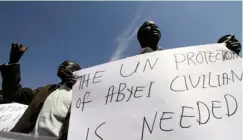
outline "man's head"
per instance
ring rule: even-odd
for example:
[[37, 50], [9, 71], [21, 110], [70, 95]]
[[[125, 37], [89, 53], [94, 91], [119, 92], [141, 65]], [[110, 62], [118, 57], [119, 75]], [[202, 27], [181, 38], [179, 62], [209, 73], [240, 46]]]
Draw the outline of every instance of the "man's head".
[[72, 61], [68, 60], [65, 61], [59, 66], [57, 75], [59, 75], [57, 76], [61, 79], [62, 83], [65, 83], [69, 88], [73, 88], [71, 87], [76, 83], [76, 79], [73, 75], [72, 73], [81, 69], [80, 65]]
[[137, 36], [137, 38], [142, 48], [149, 47], [154, 50], [156, 50], [158, 45], [158, 43], [161, 37], [161, 33], [157, 25], [152, 21], [145, 21], [141, 26], [138, 31]]
[[218, 40], [218, 43], [226, 43], [226, 47], [227, 47], [231, 50], [238, 54], [240, 53], [241, 49], [241, 43], [236, 39], [234, 35], [226, 35], [222, 37]]

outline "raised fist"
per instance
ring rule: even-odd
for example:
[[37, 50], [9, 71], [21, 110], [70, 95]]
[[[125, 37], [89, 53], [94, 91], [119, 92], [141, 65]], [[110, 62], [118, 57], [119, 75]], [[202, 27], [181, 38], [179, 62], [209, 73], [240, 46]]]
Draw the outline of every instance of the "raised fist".
[[19, 62], [20, 59], [24, 53], [28, 48], [27, 46], [23, 46], [22, 44], [14, 43], [12, 43], [11, 51], [10, 54], [9, 63], [15, 63]]
[[239, 55], [239, 54], [241, 50], [241, 46], [240, 42], [236, 39], [234, 35], [226, 35], [222, 37], [218, 40], [218, 43], [226, 43], [226, 47], [231, 50], [235, 52], [235, 53]]

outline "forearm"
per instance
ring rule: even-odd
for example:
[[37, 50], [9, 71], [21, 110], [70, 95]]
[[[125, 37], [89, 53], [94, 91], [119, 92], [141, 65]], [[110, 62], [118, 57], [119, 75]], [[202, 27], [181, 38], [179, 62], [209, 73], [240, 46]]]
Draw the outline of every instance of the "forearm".
[[4, 100], [5, 100], [9, 102], [16, 102], [20, 103], [29, 104], [33, 98], [34, 96], [34, 92], [30, 89], [26, 88], [22, 88], [22, 86], [20, 83], [21, 79], [20, 72], [20, 64], [18, 63], [14, 63], [10, 64], [6, 64], [2, 66], [1, 71], [3, 81], [2, 84], [2, 88], [3, 96]]
[[2, 79], [3, 80], [2, 83], [2, 89], [4, 93], [5, 98], [12, 93], [14, 93], [21, 87], [20, 82], [21, 78], [20, 77], [20, 66], [17, 62], [16, 64], [7, 64], [3, 65], [1, 69]]

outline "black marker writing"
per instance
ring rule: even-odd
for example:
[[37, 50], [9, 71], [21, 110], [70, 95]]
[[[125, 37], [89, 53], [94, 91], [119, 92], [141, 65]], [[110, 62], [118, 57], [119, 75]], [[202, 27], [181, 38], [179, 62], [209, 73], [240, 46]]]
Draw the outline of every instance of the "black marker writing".
[[[231, 72], [226, 72], [219, 74], [215, 74], [211, 72], [206, 73], [208, 74], [203, 74], [196, 76], [189, 75], [183, 76], [177, 76], [171, 80], [170, 86], [170, 90], [174, 92], [182, 92], [194, 89], [195, 88], [217, 88], [222, 86], [226, 86], [230, 84], [231, 83], [242, 81], [243, 74], [241, 71], [240, 74], [241, 74], [239, 77], [239, 73], [238, 73], [233, 70], [229, 71]], [[212, 79], [218, 79], [213, 81], [212, 80]]]
[[152, 66], [150, 60], [151, 59], [147, 59], [145, 63], [145, 65], [143, 71], [144, 73], [147, 67], [148, 64], [150, 66], [150, 70], [153, 70], [159, 58], [156, 58], [155, 62], [154, 62]]
[[89, 98], [90, 94], [90, 92], [86, 92], [84, 95], [83, 100], [80, 99], [82, 98], [78, 98], [77, 102], [76, 103], [76, 108], [80, 108], [80, 107], [82, 103], [82, 107], [81, 111], [85, 110], [84, 109], [85, 104], [92, 102], [92, 100], [86, 100]]
[[[97, 136], [100, 140], [104, 140], [100, 135], [99, 133], [98, 135], [98, 130], [99, 130], [101, 126], [102, 126], [107, 122], [104, 122], [97, 126], [96, 130], [95, 128], [95, 133], [94, 131], [96, 138]], [[90, 139], [89, 138], [90, 130], [90, 128], [87, 129], [86, 140]]]
[[[150, 59], [146, 59], [144, 66], [141, 62], [138, 62], [130, 72], [126, 74], [125, 73], [126, 70], [124, 70], [124, 64], [121, 65], [120, 70], [120, 76], [124, 77], [128, 77], [133, 75], [134, 74], [138, 72], [139, 69], [141, 73], [142, 72], [145, 72], [149, 64], [149, 69], [152, 70], [154, 69], [159, 58], [155, 58], [157, 59], [152, 63], [154, 64], [151, 64]], [[130, 68], [131, 66], [129, 65], [128, 67]], [[141, 66], [143, 69], [140, 69]]]
[[101, 139], [99, 140], [103, 140], [103, 139], [97, 132], [100, 127], [106, 123], [104, 122], [98, 126], [95, 130], [95, 135], [99, 138]]
[[7, 114], [9, 115], [4, 115], [0, 116], [0, 122], [4, 122], [10, 119], [11, 118], [11, 114]]
[[156, 82], [150, 82], [149, 85], [145, 86], [133, 86], [135, 85], [129, 86], [125, 83], [120, 83], [118, 86], [118, 91], [113, 85], [110, 87], [109, 88], [106, 97], [105, 95], [106, 100], [105, 101], [105, 105], [114, 101], [114, 97], [116, 100], [115, 100], [116, 102], [120, 102], [126, 100], [126, 102], [130, 101], [133, 96], [134, 99], [138, 99], [144, 97], [149, 98], [151, 95], [152, 85]]
[[89, 132], [90, 127], [89, 129], [88, 127], [87, 131], [86, 140], [88, 140]]
[[148, 129], [150, 134], [154, 133], [153, 132], [154, 127], [156, 118], [157, 118], [157, 113], [159, 112], [156, 112], [155, 115], [151, 128], [150, 127], [146, 119], [146, 117], [143, 118], [142, 132], [141, 135], [141, 140], [145, 139], [144, 138], [145, 125], [146, 123], [147, 129]]
[[101, 79], [97, 79], [102, 77], [104, 76], [100, 73], [104, 73], [106, 71], [96, 71], [93, 79], [93, 83], [96, 84], [94, 83], [99, 83], [103, 80]]
[[215, 109], [217, 108], [221, 108], [221, 106], [215, 106], [215, 103], [222, 103], [219, 101], [212, 101], [212, 114], [214, 117], [214, 118], [218, 119], [222, 119], [222, 117], [217, 117], [215, 114]]
[[79, 90], [86, 88], [84, 87], [88, 88], [90, 83], [95, 84], [99, 83], [103, 81], [102, 79], [103, 77], [103, 73], [104, 75], [105, 71], [97, 71], [93, 74], [90, 73], [79, 76], [76, 77], [79, 78]]
[[0, 131], [3, 131], [8, 132], [9, 130], [9, 128], [7, 127], [5, 128], [4, 128]]
[[191, 52], [183, 53], [177, 53], [173, 55], [173, 57], [175, 65], [176, 70], [179, 70], [179, 65], [184, 65], [191, 66], [203, 64], [207, 64], [214, 63], [218, 61], [232, 60], [240, 58], [239, 57], [236, 53], [226, 50], [217, 50], [216, 52], [206, 51]]
[[[234, 115], [235, 114], [236, 114], [238, 108], [238, 104], [236, 99], [233, 95], [227, 94], [224, 95], [226, 106], [227, 104], [227, 108], [221, 108], [221, 106], [219, 106], [220, 101], [212, 101], [209, 105], [201, 101], [196, 101], [197, 111], [194, 111], [194, 108], [189, 106], [182, 106], [181, 108], [182, 110], [180, 116], [179, 124], [180, 128], [186, 129], [193, 129], [192, 123], [194, 125], [193, 121], [197, 123], [200, 127], [202, 124], [206, 125], [210, 120], [214, 118], [218, 120], [224, 118], [215, 112], [218, 110], [223, 109], [227, 110], [227, 114], [225, 116], [229, 117]], [[159, 132], [155, 129], [160, 129], [162, 133], [163, 132], [167, 132], [169, 133], [175, 130], [176, 132], [176, 128], [173, 128], [174, 125], [170, 125], [166, 126], [164, 122], [170, 120], [171, 122], [169, 123], [178, 122], [174, 120], [172, 120], [175, 113], [173, 112], [166, 112], [162, 111], [159, 119], [159, 114], [157, 110], [154, 115], [150, 118], [144, 116], [142, 122], [142, 127], [141, 140], [149, 139], [150, 138], [145, 138], [147, 131], [147, 133], [152, 135], [154, 131], [155, 132]], [[210, 104], [212, 105], [212, 108], [209, 108]], [[211, 117], [211, 112], [212, 114], [213, 117]], [[195, 117], [198, 116], [198, 118]], [[158, 121], [159, 125], [157, 123]], [[179, 117], [174, 117], [177, 118]]]
[[242, 71], [240, 78], [232, 69], [231, 71], [231, 75], [233, 76], [231, 76], [233, 83], [235, 81], [235, 77], [240, 81], [242, 81], [243, 76], [243, 72]]
[[89, 83], [89, 82], [91, 79], [90, 78], [90, 74], [87, 74], [83, 75], [77, 78], [81, 78], [80, 79], [79, 89], [83, 89], [84, 83], [86, 83], [86, 89], [88, 87]]
[[[209, 121], [210, 117], [210, 111], [207, 105], [204, 103], [200, 101], [198, 101], [197, 104], [198, 107], [199, 119], [196, 121], [200, 124], [198, 125], [205, 124]], [[208, 117], [205, 122], [202, 122], [202, 120], [201, 115], [202, 117], [201, 112], [201, 107], [199, 106], [203, 105], [207, 110]]]
[[184, 115], [184, 110], [185, 108], [189, 109], [193, 109], [195, 108], [184, 106], [182, 106], [182, 111], [180, 119], [180, 127], [183, 128], [190, 128], [191, 126], [192, 125], [184, 126], [182, 125], [183, 119], [183, 118], [188, 117], [194, 117], [196, 116], [192, 116]]
[[[125, 83], [120, 83], [117, 94], [117, 97], [116, 101], [118, 102], [122, 101], [125, 97], [125, 94], [123, 93], [124, 89], [125, 91], [126, 85]], [[119, 99], [120, 96], [121, 96], [123, 97]]]
[[[226, 94], [224, 97], [226, 102], [227, 108], [227, 114], [225, 114], [229, 117], [235, 114], [238, 108], [238, 104], [237, 101], [234, 96], [230, 95], [231, 94]], [[235, 109], [231, 114], [230, 112], [229, 99], [229, 98], [233, 99], [233, 100], [235, 104]]]
[[190, 81], [191, 86], [194, 88], [196, 88], [198, 85], [201, 79], [201, 77], [200, 75], [198, 79], [197, 80], [197, 81], [195, 85], [193, 83], [195, 82], [192, 82], [192, 79], [190, 74], [188, 77]]
[[163, 129], [162, 126], [162, 120], [165, 120], [172, 119], [172, 117], [168, 117], [164, 118], [164, 115], [167, 114], [174, 114], [174, 112], [163, 112], [163, 113], [160, 119], [160, 129], [163, 131], [173, 131], [173, 129]]

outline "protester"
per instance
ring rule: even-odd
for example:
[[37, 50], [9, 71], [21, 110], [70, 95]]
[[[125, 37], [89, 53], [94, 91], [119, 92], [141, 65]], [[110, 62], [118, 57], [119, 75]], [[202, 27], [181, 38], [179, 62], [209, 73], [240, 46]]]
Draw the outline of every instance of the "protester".
[[27, 88], [22, 88], [22, 85], [20, 83], [21, 79], [20, 72], [20, 66], [19, 61], [21, 57], [27, 49], [29, 47], [26, 47], [21, 44], [12, 44], [9, 63], [4, 65], [1, 70], [3, 80], [2, 87], [4, 97], [11, 101], [25, 104], [29, 105], [29, 106], [23, 115], [19, 120], [15, 126], [10, 132], [29, 133], [36, 135], [50, 136], [59, 138], [63, 139], [67, 139], [69, 120], [69, 110], [71, 102], [72, 96], [72, 87], [76, 82], [76, 80], [72, 73], [73, 72], [81, 69], [77, 63], [70, 61], [65, 61], [59, 66], [57, 74], [60, 79], [61, 79], [61, 83], [59, 84], [46, 85], [46, 86], [35, 89]]
[[[137, 38], [139, 42], [142, 49], [143, 50], [139, 53], [142, 54], [157, 51], [162, 49], [157, 46], [161, 37], [161, 33], [159, 28], [154, 21], [145, 21], [140, 27], [137, 34]], [[239, 55], [239, 54], [241, 50], [241, 46], [240, 42], [236, 39], [234, 35], [225, 35], [218, 40], [218, 43], [226, 43], [226, 47], [234, 52]]]
[[238, 56], [241, 51], [241, 43], [236, 39], [234, 35], [228, 35], [230, 34], [226, 35], [225, 35], [218, 40], [218, 43], [226, 43], [226, 47], [234, 52], [235, 52]]
[[161, 37], [161, 33], [159, 28], [158, 27], [155, 23], [156, 22], [150, 21], [145, 21], [140, 27], [137, 34], [137, 38], [139, 42], [142, 49], [143, 50], [139, 53], [142, 54], [147, 53], [160, 50], [162, 49], [158, 47], [158, 44]]

